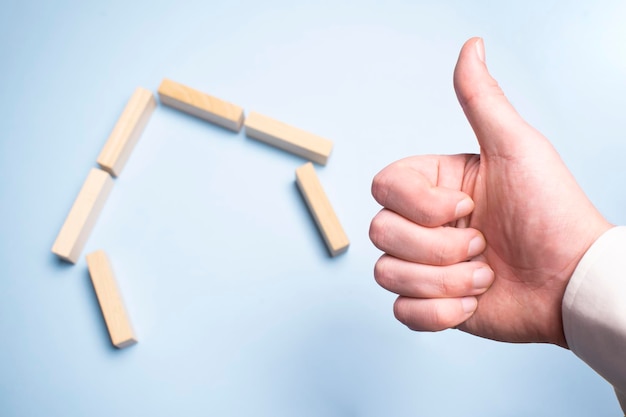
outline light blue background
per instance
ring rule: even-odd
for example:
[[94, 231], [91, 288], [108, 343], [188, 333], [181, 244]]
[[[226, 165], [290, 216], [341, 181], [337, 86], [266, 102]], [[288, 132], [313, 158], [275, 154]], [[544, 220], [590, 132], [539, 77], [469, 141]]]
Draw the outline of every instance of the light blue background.
[[[484, 36], [490, 68], [522, 115], [550, 138], [593, 201], [612, 222], [626, 224], [626, 140], [626, 3], [622, 1], [366, 1], [117, 1], [3, 1], [0, 16], [0, 296], [0, 416], [557, 416], [621, 416], [610, 386], [569, 352], [553, 346], [500, 344], [452, 331], [435, 334], [413, 334], [392, 318], [393, 295], [376, 286], [371, 272], [378, 253], [366, 237], [370, 219], [379, 209], [368, 193], [372, 176], [391, 161], [413, 154], [475, 152], [474, 137], [456, 102], [450, 78], [461, 44], [472, 35]], [[121, 351], [112, 348], [82, 259], [74, 266], [58, 262], [49, 250], [76, 195], [133, 90], [139, 85], [155, 91], [164, 76], [332, 139], [336, 146], [327, 166], [317, 172], [352, 242], [349, 253], [330, 259], [294, 185], [294, 170], [304, 161], [165, 107], [158, 107], [110, 197], [83, 254], [103, 247], [109, 254], [141, 343]]]

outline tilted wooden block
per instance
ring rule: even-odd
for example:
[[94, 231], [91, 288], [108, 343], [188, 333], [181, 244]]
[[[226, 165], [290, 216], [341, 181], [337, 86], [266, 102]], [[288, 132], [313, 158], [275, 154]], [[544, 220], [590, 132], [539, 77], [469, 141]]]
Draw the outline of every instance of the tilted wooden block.
[[113, 180], [108, 173], [94, 167], [90, 172], [81, 189], [53, 245], [52, 252], [61, 258], [72, 263], [76, 263], [103, 207], [113, 185]]
[[256, 139], [322, 165], [326, 164], [332, 150], [333, 144], [331, 141], [260, 114], [252, 111], [247, 117], [245, 121], [245, 127], [246, 135], [251, 138]]
[[244, 116], [242, 108], [233, 104], [211, 96], [191, 88], [168, 79], [164, 79], [159, 87], [158, 92], [161, 103], [177, 109], [239, 133], [243, 122]]
[[86, 258], [89, 272], [111, 340], [114, 346], [121, 348], [137, 343], [137, 341], [126, 311], [109, 259], [104, 251], [98, 250], [87, 255]]
[[152, 92], [146, 89], [139, 87], [135, 91], [125, 108], [103, 148], [97, 160], [98, 164], [106, 171], [116, 177], [120, 174], [152, 114], [156, 106], [156, 100]]
[[302, 166], [296, 170], [296, 182], [309, 208], [322, 235], [330, 253], [333, 256], [339, 255], [347, 250], [349, 246], [349, 241], [324, 191], [315, 171], [313, 164], [309, 162]]

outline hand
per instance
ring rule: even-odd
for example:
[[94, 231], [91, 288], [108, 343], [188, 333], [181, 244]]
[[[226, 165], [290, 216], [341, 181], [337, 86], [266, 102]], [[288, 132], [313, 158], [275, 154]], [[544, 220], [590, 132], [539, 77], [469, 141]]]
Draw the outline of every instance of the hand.
[[385, 253], [375, 265], [375, 278], [381, 286], [400, 295], [394, 305], [395, 316], [410, 329], [436, 331], [454, 327], [478, 336], [509, 342], [547, 342], [567, 347], [562, 325], [561, 304], [567, 284], [580, 259], [596, 239], [611, 226], [592, 205], [547, 139], [524, 121], [507, 100], [485, 65], [483, 39], [473, 38], [466, 42], [461, 51], [454, 75], [454, 84], [458, 99], [477, 137], [481, 155], [420, 156], [403, 159], [388, 166], [373, 179], [372, 192], [375, 199], [384, 207], [371, 222], [370, 237], [373, 243]]

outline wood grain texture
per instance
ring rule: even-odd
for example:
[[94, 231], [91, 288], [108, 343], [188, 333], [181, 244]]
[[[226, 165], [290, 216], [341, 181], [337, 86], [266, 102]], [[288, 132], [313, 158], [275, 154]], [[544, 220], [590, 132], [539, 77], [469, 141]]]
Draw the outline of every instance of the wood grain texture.
[[61, 258], [72, 263], [76, 263], [103, 207], [113, 186], [113, 180], [108, 173], [94, 167], [90, 172], [81, 189], [52, 247], [52, 252]]
[[247, 117], [245, 121], [245, 127], [246, 135], [251, 138], [256, 139], [281, 149], [322, 165], [326, 164], [332, 150], [333, 143], [329, 140], [286, 124], [255, 112], [251, 112]]
[[296, 182], [322, 235], [331, 256], [336, 256], [346, 251], [349, 246], [349, 240], [342, 227], [324, 191], [316, 173], [313, 164], [309, 162], [300, 167], [296, 171]]
[[158, 92], [161, 103], [213, 123], [234, 131], [239, 132], [243, 123], [244, 118], [243, 109], [238, 106], [222, 100], [168, 79], [164, 79], [159, 87]]
[[108, 172], [115, 177], [119, 176], [150, 118], [156, 106], [156, 100], [152, 92], [139, 86], [132, 95], [103, 148], [97, 160], [102, 169]]
[[119, 290], [112, 267], [106, 253], [102, 250], [98, 250], [87, 255], [86, 258], [89, 272], [112, 343], [115, 347], [122, 348], [137, 343], [136, 337], [132, 327]]

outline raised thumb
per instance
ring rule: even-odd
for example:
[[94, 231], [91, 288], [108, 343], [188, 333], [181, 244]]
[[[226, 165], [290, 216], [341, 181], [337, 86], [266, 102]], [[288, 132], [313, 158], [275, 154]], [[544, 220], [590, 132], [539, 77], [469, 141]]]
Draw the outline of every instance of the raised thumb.
[[479, 38], [472, 38], [465, 43], [461, 50], [454, 73], [454, 85], [457, 96], [466, 116], [476, 135], [482, 150], [488, 155], [513, 156], [519, 151], [519, 146], [530, 136], [536, 136], [536, 131], [523, 120], [506, 98], [495, 79], [491, 77], [486, 66], [483, 40]]

